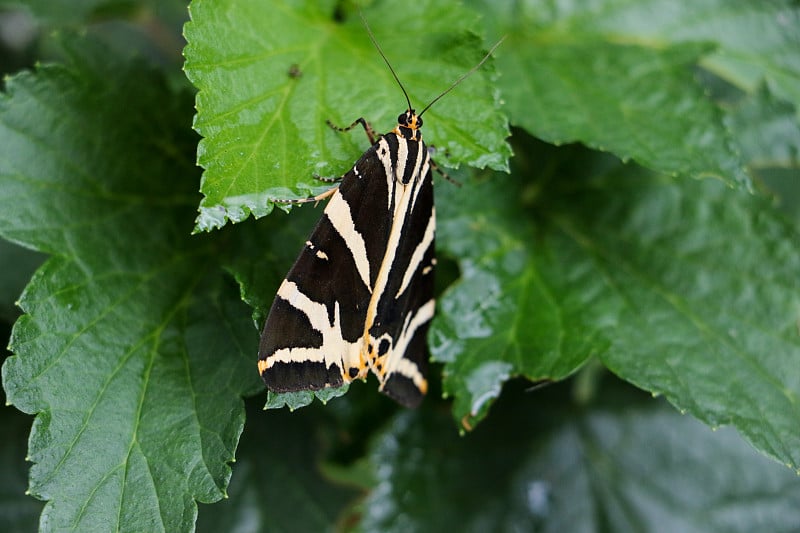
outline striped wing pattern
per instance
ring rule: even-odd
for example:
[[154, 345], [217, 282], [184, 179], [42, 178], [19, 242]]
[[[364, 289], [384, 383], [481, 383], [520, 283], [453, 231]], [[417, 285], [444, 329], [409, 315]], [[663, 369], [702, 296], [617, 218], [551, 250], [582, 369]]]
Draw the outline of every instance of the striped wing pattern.
[[270, 390], [280, 392], [338, 387], [355, 379], [364, 379], [370, 369], [378, 378], [381, 390], [399, 403], [411, 407], [418, 406], [427, 390], [426, 374], [428, 357], [426, 336], [434, 310], [433, 288], [435, 216], [430, 155], [420, 135], [407, 135], [399, 128], [380, 137], [345, 175], [297, 260], [279, 289], [262, 332], [259, 354], [259, 372]]

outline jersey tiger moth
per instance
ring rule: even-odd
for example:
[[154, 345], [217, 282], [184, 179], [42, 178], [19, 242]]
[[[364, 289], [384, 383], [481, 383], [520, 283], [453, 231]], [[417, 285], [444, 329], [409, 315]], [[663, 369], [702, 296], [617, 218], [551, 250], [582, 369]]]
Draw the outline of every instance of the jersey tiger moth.
[[340, 180], [340, 184], [323, 194], [294, 202], [315, 202], [330, 197], [323, 214], [296, 261], [279, 288], [261, 334], [258, 369], [269, 390], [283, 392], [339, 387], [356, 379], [365, 379], [370, 370], [378, 377], [381, 391], [406, 407], [418, 407], [428, 388], [426, 377], [428, 359], [427, 332], [434, 314], [435, 220], [432, 175], [434, 164], [420, 132], [424, 112], [484, 63], [502, 40], [493, 46], [486, 56], [417, 114], [405, 90], [362, 16], [367, 33], [404, 93], [408, 106], [391, 132], [376, 137], [368, 123], [361, 117], [346, 128], [332, 127], [343, 132], [361, 124], [372, 145]]

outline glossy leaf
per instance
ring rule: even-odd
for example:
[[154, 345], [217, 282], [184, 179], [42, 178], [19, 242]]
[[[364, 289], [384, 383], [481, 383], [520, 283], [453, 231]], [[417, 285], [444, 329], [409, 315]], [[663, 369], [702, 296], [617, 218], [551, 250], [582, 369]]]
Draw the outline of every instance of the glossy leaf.
[[[464, 278], [442, 299], [433, 329], [434, 359], [446, 363], [444, 390], [455, 397], [454, 415], [466, 428], [482, 416], [508, 376], [522, 375], [535, 380], [563, 378], [591, 356], [596, 356], [621, 377], [655, 394], [664, 394], [673, 404], [714, 426], [733, 423], [759, 450], [796, 469], [800, 466], [800, 435], [798, 431], [800, 387], [800, 344], [796, 332], [800, 293], [796, 273], [800, 267], [796, 233], [766, 201], [743, 192], [734, 192], [713, 181], [693, 181], [677, 184], [636, 167], [625, 167], [609, 158], [591, 157], [587, 152], [566, 150], [560, 153], [545, 151], [529, 163], [548, 161], [545, 169], [516, 168], [511, 178], [500, 174], [449, 193], [441, 203], [441, 246], [459, 261]], [[531, 183], [527, 186], [513, 178], [530, 172]]]
[[68, 65], [50, 65], [8, 80], [7, 93], [0, 98], [0, 189], [0, 234], [52, 255], [38, 270], [19, 301], [24, 314], [16, 323], [10, 343], [14, 355], [3, 364], [3, 383], [9, 402], [22, 411], [37, 415], [29, 441], [30, 493], [47, 502], [40, 521], [41, 529], [170, 531], [191, 530], [197, 512], [196, 501], [211, 502], [223, 498], [244, 416], [241, 394], [259, 389], [251, 357], [255, 350], [255, 334], [235, 290], [222, 279], [214, 248], [207, 239], [189, 239], [197, 176], [192, 160], [182, 157], [194, 140], [184, 127], [190, 102], [173, 95], [159, 75], [139, 63], [129, 64], [110, 57], [91, 41], [66, 39]]
[[769, 0], [761, 2], [752, 2], [748, 0], [699, 0], [677, 4], [668, 0], [646, 0], [634, 2], [623, 0], [603, 0], [590, 5], [558, 0], [550, 0], [545, 10], [539, 3], [528, 2], [528, 11], [549, 24], [558, 26], [578, 34], [601, 35], [610, 40], [642, 43], [646, 46], [660, 48], [666, 43], [703, 42], [715, 42], [716, 50], [701, 60], [701, 66], [749, 93], [755, 92], [764, 79], [783, 98], [800, 106], [800, 34], [796, 31], [800, 20], [800, 8], [793, 0]]
[[[177, 2], [94, 0], [69, 3], [31, 1], [43, 37], [35, 53], [46, 66], [8, 78], [9, 93], [0, 96], [0, 235], [50, 256], [19, 299], [23, 278], [0, 282], [8, 310], [16, 299], [24, 306], [3, 375], [9, 402], [33, 414], [4, 420], [7, 483], [0, 497], [0, 530], [30, 531], [42, 506], [41, 530], [191, 531], [216, 531], [393, 530], [794, 531], [798, 522], [796, 473], [763, 458], [728, 427], [711, 433], [692, 417], [714, 426], [730, 424], [758, 449], [798, 469], [797, 231], [781, 215], [797, 218], [795, 157], [797, 55], [794, 0], [669, 2], [662, 0], [472, 2], [483, 18], [456, 2], [194, 1], [185, 66], [198, 87], [196, 123], [206, 137], [198, 154], [206, 168], [204, 215], [209, 228], [225, 220], [217, 205], [244, 219], [253, 198], [289, 197], [323, 189], [312, 174], [336, 175], [349, 167], [368, 145], [361, 130], [338, 134], [325, 126], [325, 118], [344, 125], [363, 114], [380, 132], [390, 128], [406, 103], [356, 15], [358, 3], [418, 109], [472, 65], [499, 36], [509, 35], [492, 60], [425, 114], [425, 136], [440, 164], [502, 167], [508, 152], [499, 101], [524, 130], [557, 143], [573, 139], [649, 167], [636, 166], [577, 146], [546, 147], [516, 130], [513, 174], [454, 172], [462, 188], [437, 179], [438, 314], [431, 338], [437, 360], [427, 375], [431, 389], [420, 410], [406, 411], [376, 391], [375, 380], [354, 384], [340, 399], [294, 411], [261, 409], [266, 399], [277, 404], [291, 399], [265, 394], [256, 372], [257, 333], [279, 285], [324, 206], [307, 206], [191, 238], [198, 202], [197, 137], [191, 134], [192, 99], [178, 94], [187, 83], [179, 66], [183, 41], [175, 28]], [[766, 165], [778, 166], [785, 182], [779, 197], [764, 198], [672, 176], [714, 176], [729, 184], [746, 183], [745, 166], [760, 180]], [[53, 30], [67, 26], [102, 39], [70, 41], [64, 66], [51, 65]], [[605, 367], [648, 392], [633, 394], [604, 384]], [[155, 59], [162, 75], [127, 59], [132, 54]], [[24, 271], [12, 249], [0, 262], [18, 273]], [[242, 439], [244, 394], [255, 393]], [[682, 417], [651, 396], [661, 394], [689, 416]], [[29, 491], [47, 504], [23, 496], [25, 471], [30, 466]], [[27, 464], [23, 446], [32, 423]], [[197, 507], [227, 494], [225, 503]], [[755, 192], [773, 186], [756, 181]]]
[[523, 41], [518, 48], [522, 52], [502, 58], [503, 72], [507, 73], [501, 83], [508, 102], [511, 120], [542, 139], [556, 143], [580, 141], [594, 148], [611, 152], [624, 160], [631, 159], [647, 167], [670, 174], [697, 177], [714, 177], [732, 184], [748, 184], [749, 180], [743, 169], [743, 163], [734, 152], [720, 112], [693, 79], [691, 67], [708, 49], [707, 44], [673, 47], [663, 50], [652, 50], [637, 46], [593, 41], [547, 43], [540, 46], [533, 41]]
[[[756, 454], [730, 429], [714, 432], [689, 417], [681, 416], [657, 401], [627, 399], [624, 404], [609, 405], [608, 401], [581, 410], [565, 408], [564, 397], [555, 401], [551, 390], [546, 395], [516, 391], [512, 402], [503, 403], [502, 410], [473, 433], [460, 438], [448, 430], [445, 415], [433, 411], [403, 413], [374, 444], [371, 455], [378, 477], [376, 489], [364, 504], [362, 531], [403, 532], [451, 530], [469, 532], [498, 531], [560, 532], [565, 531], [657, 531], [706, 532], [793, 531], [800, 520], [800, 511], [793, 503], [800, 495], [800, 477]], [[610, 393], [606, 386], [600, 394]]]
[[780, 89], [779, 95], [796, 103], [800, 90], [800, 39], [794, 31], [800, 12], [788, 2], [761, 2], [706, 0], [679, 4], [662, 0], [635, 2], [604, 0], [589, 3], [552, 0], [544, 2], [519, 2], [499, 7], [496, 3], [477, 1], [473, 3], [484, 12], [496, 35], [508, 35], [509, 46], [498, 52], [499, 86], [508, 105], [511, 121], [539, 138], [558, 144], [577, 141], [667, 174], [718, 178], [728, 183], [749, 186], [749, 178], [726, 125], [724, 116], [695, 75], [701, 67], [747, 91], [754, 90], [763, 80]]

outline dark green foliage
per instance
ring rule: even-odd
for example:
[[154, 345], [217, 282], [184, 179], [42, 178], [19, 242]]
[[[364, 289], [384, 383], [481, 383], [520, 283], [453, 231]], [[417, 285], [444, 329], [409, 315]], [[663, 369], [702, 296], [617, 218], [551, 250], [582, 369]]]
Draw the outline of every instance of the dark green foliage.
[[436, 182], [440, 300], [431, 332], [431, 392], [420, 410], [407, 412], [378, 394], [373, 380], [326, 394], [265, 395], [255, 369], [258, 333], [276, 289], [322, 209], [310, 205], [274, 214], [272, 201], [325, 190], [313, 175], [338, 176], [367, 148], [361, 132], [335, 133], [324, 120], [346, 125], [362, 115], [380, 132], [391, 128], [406, 103], [348, 1], [193, 0], [182, 65], [179, 20], [190, 16], [181, 2], [96, 0], [79, 2], [18, 2], [33, 19], [37, 39], [4, 66], [39, 56], [41, 65], [6, 76], [0, 108], [0, 318], [11, 340], [2, 373], [6, 407], [0, 461], [6, 483], [0, 494], [0, 530], [29, 531], [37, 518], [43, 531], [254, 531], [351, 529], [367, 531], [793, 531], [800, 521], [796, 504], [800, 491], [800, 252], [797, 245], [800, 74], [797, 2], [624, 0], [488, 2], [358, 2], [418, 110], [475, 63], [499, 37], [508, 36], [491, 61], [425, 114], [424, 136], [463, 187]]

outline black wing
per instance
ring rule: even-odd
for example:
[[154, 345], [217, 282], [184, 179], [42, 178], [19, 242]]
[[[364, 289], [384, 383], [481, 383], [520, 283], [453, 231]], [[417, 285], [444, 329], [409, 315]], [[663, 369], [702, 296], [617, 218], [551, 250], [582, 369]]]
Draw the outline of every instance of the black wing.
[[384, 164], [378, 156], [380, 141], [364, 153], [351, 170], [346, 173], [294, 265], [279, 289], [262, 332], [259, 351], [259, 371], [269, 389], [278, 392], [337, 387], [355, 378], [365, 378], [368, 366], [362, 358], [364, 323], [375, 277], [384, 254], [393, 216], [384, 200], [388, 195]]

